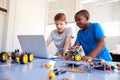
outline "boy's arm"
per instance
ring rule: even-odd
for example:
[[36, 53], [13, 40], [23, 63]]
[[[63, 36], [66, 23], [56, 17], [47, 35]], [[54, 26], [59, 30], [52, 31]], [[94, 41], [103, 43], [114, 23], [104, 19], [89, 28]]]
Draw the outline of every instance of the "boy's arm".
[[[71, 48], [79, 47], [81, 45], [79, 43], [75, 43]], [[63, 56], [65, 56], [66, 52], [67, 54], [68, 48], [65, 52], [64, 50]], [[66, 41], [67, 41], [67, 40], [66, 39]]]
[[81, 45], [79, 43], [75, 43], [72, 47], [72, 48], [79, 47]]
[[85, 61], [90, 61], [94, 58], [96, 57], [96, 56], [101, 50], [104, 46], [104, 38], [103, 37], [98, 39], [98, 43], [94, 49], [93, 48], [93, 52], [92, 50], [88, 55], [89, 56], [84, 56], [83, 59]]
[[[71, 36], [67, 36], [65, 43], [64, 50], [67, 51], [71, 42], [71, 38], [73, 38]], [[79, 43], [75, 43], [72, 47], [79, 47], [81, 45]]]
[[47, 48], [53, 39], [52, 34], [53, 30], [49, 35], [48, 39], [46, 41], [46, 47], [47, 45]]
[[46, 42], [46, 46], [48, 47], [50, 43], [50, 41], [48, 39]]
[[64, 47], [64, 51], [67, 51], [71, 42], [71, 38], [73, 38], [71, 36], [67, 36], [66, 39]]

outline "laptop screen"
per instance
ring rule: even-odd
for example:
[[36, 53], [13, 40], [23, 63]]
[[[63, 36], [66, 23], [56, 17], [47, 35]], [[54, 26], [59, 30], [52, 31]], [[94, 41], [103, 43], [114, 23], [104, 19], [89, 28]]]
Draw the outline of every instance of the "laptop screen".
[[18, 35], [18, 39], [20, 43], [20, 45], [22, 49], [23, 52], [33, 53], [35, 57], [48, 58], [49, 56], [47, 52], [47, 50], [44, 37], [43, 35]]

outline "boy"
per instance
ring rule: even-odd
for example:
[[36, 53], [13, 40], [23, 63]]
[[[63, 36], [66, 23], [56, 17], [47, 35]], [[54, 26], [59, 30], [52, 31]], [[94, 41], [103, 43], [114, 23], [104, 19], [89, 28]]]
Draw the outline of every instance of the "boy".
[[46, 42], [46, 45], [49, 46], [49, 45], [53, 40], [58, 50], [56, 54], [56, 56], [64, 57], [63, 56], [63, 55], [68, 49], [69, 47], [70, 49], [71, 44], [72, 32], [71, 28], [65, 28], [66, 24], [67, 24], [66, 17], [64, 13], [59, 13], [55, 15], [54, 20], [56, 26], [56, 30], [53, 30], [49, 36]]
[[82, 59], [84, 60], [82, 61], [90, 61], [95, 58], [101, 58], [107, 61], [111, 61], [112, 59], [112, 57], [111, 57], [109, 52], [105, 45], [104, 40], [104, 38], [105, 36], [101, 27], [98, 23], [93, 23], [89, 22], [89, 20], [90, 16], [88, 11], [86, 10], [82, 10], [78, 12], [75, 14], [75, 19], [76, 25], [81, 29], [78, 31], [77, 38], [74, 45], [71, 47], [76, 47], [81, 45], [82, 46], [85, 53], [85, 55]]

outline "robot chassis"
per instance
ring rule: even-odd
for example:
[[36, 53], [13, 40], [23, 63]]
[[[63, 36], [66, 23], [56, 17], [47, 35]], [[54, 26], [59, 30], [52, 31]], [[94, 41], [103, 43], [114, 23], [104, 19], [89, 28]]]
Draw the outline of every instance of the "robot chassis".
[[106, 64], [104, 60], [102, 59], [95, 59], [97, 58], [94, 59], [90, 62], [86, 62], [82, 61], [82, 57], [81, 54], [82, 50], [80, 49], [78, 48], [80, 47], [76, 47], [74, 48], [70, 48], [72, 49], [68, 50], [65, 56], [66, 58], [64, 59], [67, 59], [62, 61], [66, 64], [72, 64], [72, 68], [74, 68], [75, 65], [81, 65], [79, 64], [87, 65], [88, 71], [89, 72], [93, 71], [92, 70], [92, 67], [90, 66], [92, 66], [97, 69], [98, 68], [102, 68], [102, 70], [106, 70]]

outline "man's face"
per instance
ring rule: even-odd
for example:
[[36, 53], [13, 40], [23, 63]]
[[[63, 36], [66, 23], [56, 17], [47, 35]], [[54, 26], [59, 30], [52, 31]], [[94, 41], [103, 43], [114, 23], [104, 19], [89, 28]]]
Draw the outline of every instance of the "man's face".
[[75, 19], [76, 25], [80, 28], [85, 28], [86, 23], [88, 22], [87, 18], [82, 15], [78, 14], [76, 16], [75, 14]]
[[58, 32], [61, 33], [63, 32], [66, 25], [66, 21], [56, 20], [55, 19], [55, 24]]

